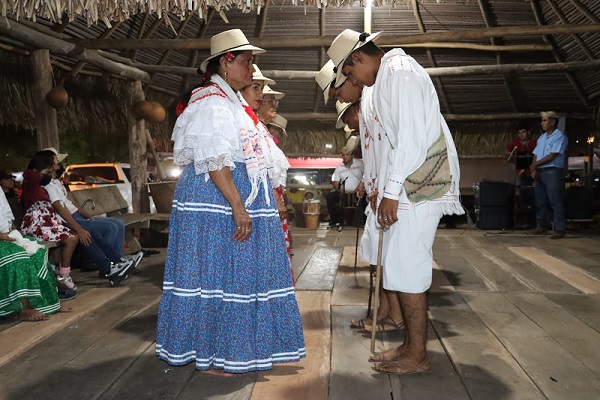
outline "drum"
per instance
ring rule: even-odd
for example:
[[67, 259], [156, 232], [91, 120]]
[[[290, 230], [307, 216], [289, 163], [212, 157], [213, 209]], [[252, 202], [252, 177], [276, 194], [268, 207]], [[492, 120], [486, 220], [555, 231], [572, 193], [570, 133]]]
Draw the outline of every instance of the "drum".
[[319, 200], [309, 200], [303, 202], [303, 211], [306, 229], [318, 229], [319, 225], [319, 221], [321, 204]]

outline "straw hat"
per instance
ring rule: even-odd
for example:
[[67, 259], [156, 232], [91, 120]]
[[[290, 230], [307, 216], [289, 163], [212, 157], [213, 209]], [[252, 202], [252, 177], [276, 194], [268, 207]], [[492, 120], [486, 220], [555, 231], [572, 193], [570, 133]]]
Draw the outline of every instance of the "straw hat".
[[351, 136], [347, 141], [346, 145], [345, 147], [350, 150], [351, 154], [355, 149], [358, 143], [358, 136]]
[[253, 64], [254, 70], [255, 70], [253, 74], [253, 80], [258, 81], [263, 81], [265, 85], [275, 85], [275, 81], [264, 76], [256, 64]]
[[42, 150], [43, 151], [50, 151], [54, 153], [57, 156], [58, 162], [62, 162], [67, 156], [68, 158], [68, 154], [61, 154], [53, 147], [49, 147]]
[[321, 90], [323, 90], [325, 104], [327, 104], [329, 97], [329, 90], [332, 84], [335, 79], [334, 65], [333, 61], [329, 60], [320, 70], [316, 76], [315, 79]]
[[250, 44], [243, 32], [239, 29], [234, 29], [225, 31], [215, 35], [211, 38], [211, 54], [208, 58], [204, 60], [200, 66], [201, 72], [206, 72], [206, 69], [210, 60], [231, 51], [242, 51], [251, 50], [253, 54], [258, 54], [266, 52], [265, 50]]
[[552, 111], [545, 111], [540, 113], [540, 117], [543, 118], [553, 118], [558, 120], [561, 116], [559, 113]]
[[286, 136], [287, 134], [286, 129], [288, 120], [278, 114], [277, 113], [269, 124], [281, 129]]
[[352, 129], [346, 124], [344, 127], [345, 138], [348, 139], [353, 134], [354, 130]]
[[284, 93], [272, 90], [266, 83], [263, 88], [263, 95], [272, 95], [274, 96], [276, 100], [278, 100], [282, 99], [285, 95]]
[[353, 103], [347, 102], [348, 103], [343, 103], [339, 101], [336, 101], [336, 108], [338, 115], [338, 117], [336, 123], [336, 128], [338, 129], [343, 128], [345, 124], [342, 120], [342, 117], [352, 104]]
[[336, 68], [336, 80], [335, 87], [338, 87], [342, 82], [341, 78], [343, 75], [341, 70], [344, 62], [351, 53], [368, 43], [376, 39], [382, 32], [372, 33], [374, 34], [365, 33], [361, 33], [348, 29], [346, 29], [336, 37], [327, 51], [328, 55], [333, 62]]

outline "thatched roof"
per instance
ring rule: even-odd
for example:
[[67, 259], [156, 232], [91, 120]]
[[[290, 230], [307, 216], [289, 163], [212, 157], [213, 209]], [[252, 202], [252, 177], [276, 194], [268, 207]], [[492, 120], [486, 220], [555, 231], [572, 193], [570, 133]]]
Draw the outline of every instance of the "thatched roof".
[[[169, 108], [176, 96], [195, 82], [194, 71], [209, 53], [209, 37], [226, 29], [241, 28], [251, 42], [269, 50], [256, 59], [264, 74], [271, 74], [277, 81], [276, 89], [287, 93], [278, 111], [290, 120], [290, 131], [299, 131], [295, 145], [308, 154], [324, 143], [337, 140], [330, 122], [336, 117], [333, 102], [325, 105], [320, 91], [312, 77], [327, 60], [325, 52], [334, 36], [347, 27], [362, 32], [364, 20], [362, 2], [326, 2], [311, 0], [307, 2], [240, 1], [184, 2], [160, 1], [134, 2], [18, 0], [3, 3], [7, 19], [0, 18], [0, 69], [13, 72], [0, 76], [0, 86], [10, 99], [0, 112], [0, 121], [26, 126], [31, 124], [26, 66], [31, 52], [51, 40], [61, 44], [51, 51], [53, 71], [56, 77], [64, 77], [73, 101], [58, 114], [61, 131], [71, 126], [84, 132], [89, 121], [99, 121], [107, 114], [111, 120], [101, 129], [118, 132], [125, 123], [122, 117], [127, 105], [119, 102], [123, 97], [118, 86], [129, 79], [141, 79], [147, 96]], [[488, 135], [505, 121], [506, 129], [520, 119], [532, 119], [542, 110], [556, 110], [576, 119], [570, 119], [572, 127], [596, 117], [600, 98], [600, 2], [596, 0], [391, 0], [377, 1], [372, 13], [372, 31], [384, 30], [380, 44], [386, 48], [401, 46], [432, 73], [443, 112], [452, 126], [458, 127], [459, 121], [492, 121], [493, 129], [481, 129], [479, 134]], [[173, 119], [155, 128], [167, 144]], [[332, 139], [312, 140], [316, 131], [330, 134]]]

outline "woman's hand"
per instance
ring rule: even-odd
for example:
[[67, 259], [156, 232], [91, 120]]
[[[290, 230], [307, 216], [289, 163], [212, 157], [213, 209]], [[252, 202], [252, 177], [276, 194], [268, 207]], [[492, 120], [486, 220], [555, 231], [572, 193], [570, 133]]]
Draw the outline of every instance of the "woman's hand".
[[82, 228], [79, 229], [75, 231], [77, 232], [80, 241], [83, 245], [88, 246], [91, 244], [91, 234], [86, 230]]
[[13, 242], [16, 240], [12, 238], [6, 233], [2, 232], [1, 234], [0, 232], [0, 241], [4, 241]]
[[245, 209], [240, 210], [233, 210], [233, 217], [235, 224], [236, 228], [233, 237], [235, 241], [242, 242], [248, 239], [252, 231], [252, 223], [251, 219]]

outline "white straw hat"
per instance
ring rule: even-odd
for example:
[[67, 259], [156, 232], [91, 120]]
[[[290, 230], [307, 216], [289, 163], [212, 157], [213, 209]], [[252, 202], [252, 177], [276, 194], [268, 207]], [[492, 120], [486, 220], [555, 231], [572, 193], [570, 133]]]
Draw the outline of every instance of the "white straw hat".
[[346, 124], [344, 127], [344, 130], [346, 139], [348, 139], [353, 134], [354, 130], [352, 129]]
[[56, 156], [58, 160], [58, 162], [62, 162], [67, 156], [68, 158], [68, 154], [61, 154], [53, 147], [49, 147], [42, 150], [43, 151], [49, 151], [53, 152]]
[[329, 60], [320, 70], [316, 76], [315, 79], [321, 90], [323, 90], [325, 104], [327, 104], [329, 97], [329, 90], [332, 84], [335, 79], [334, 65], [333, 61]]
[[343, 103], [339, 101], [336, 101], [336, 108], [338, 115], [338, 117], [336, 123], [336, 128], [339, 129], [343, 128], [346, 124], [342, 121], [342, 117], [352, 104], [353, 103], [347, 102], [348, 103]]
[[253, 80], [259, 81], [263, 81], [265, 85], [274, 85], [275, 81], [264, 76], [256, 64], [253, 64], [254, 70], [255, 70], [253, 74]]
[[273, 95], [277, 101], [285, 97], [285, 94], [281, 92], [275, 91], [272, 89], [266, 84], [265, 84], [263, 88], [263, 95]]
[[376, 39], [382, 32], [372, 33], [374, 34], [365, 33], [361, 33], [348, 29], [346, 29], [336, 37], [327, 51], [328, 55], [333, 62], [336, 68], [336, 80], [335, 87], [341, 85], [342, 68], [344, 62], [352, 52], [358, 49], [368, 43]]
[[283, 130], [283, 133], [287, 135], [286, 129], [288, 121], [285, 118], [278, 114], [277, 113], [269, 124], [279, 128]]
[[251, 50], [253, 54], [258, 54], [266, 52], [265, 50], [250, 44], [243, 32], [239, 29], [234, 29], [225, 31], [215, 35], [211, 38], [211, 54], [208, 58], [204, 60], [200, 66], [201, 72], [206, 72], [206, 69], [210, 60], [231, 51], [244, 51]]
[[359, 140], [358, 136], [351, 136], [347, 141], [346, 146], [345, 146], [351, 153], [354, 152]]

